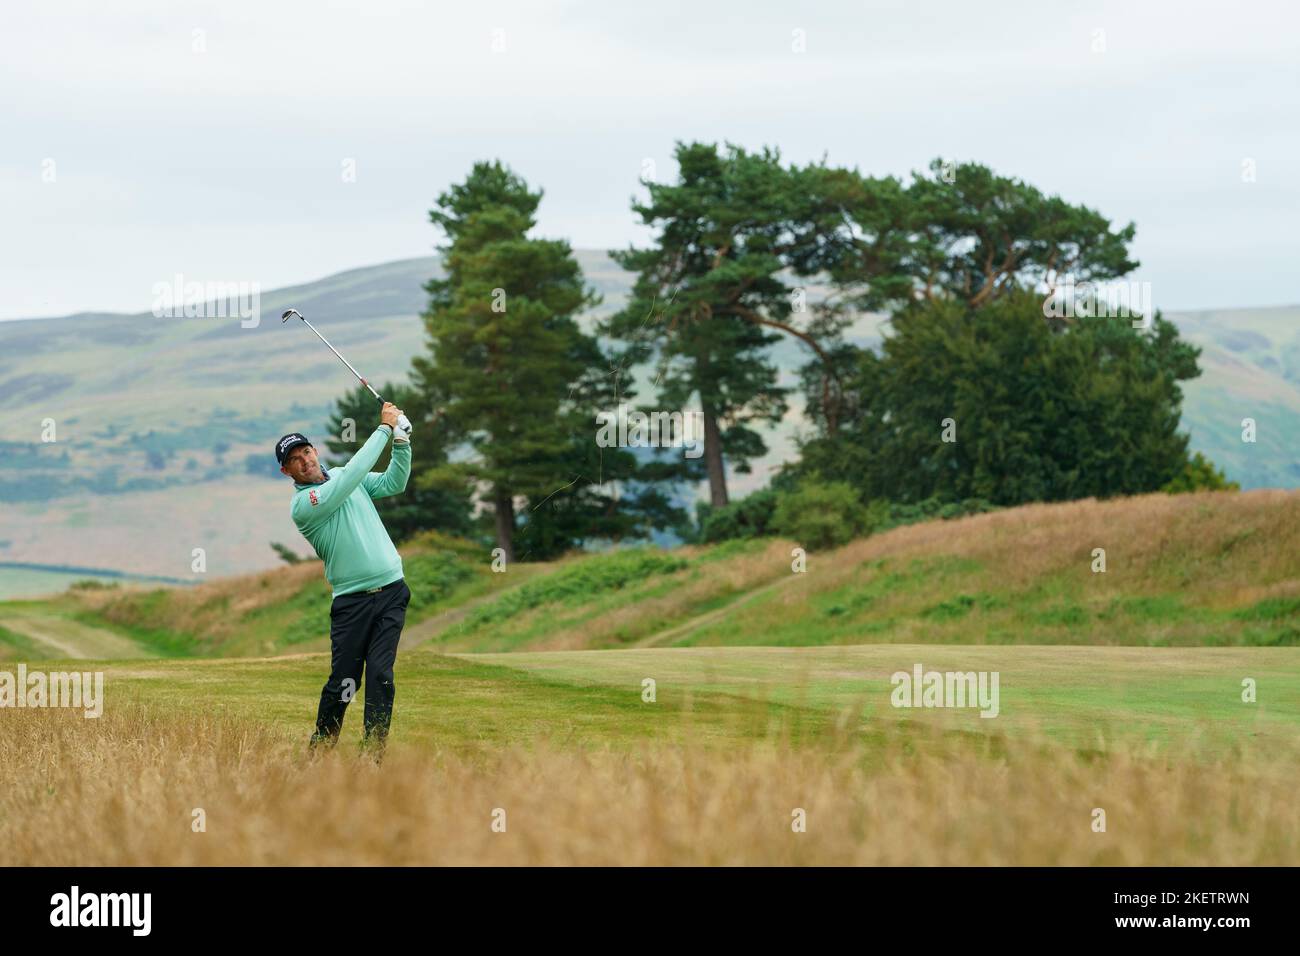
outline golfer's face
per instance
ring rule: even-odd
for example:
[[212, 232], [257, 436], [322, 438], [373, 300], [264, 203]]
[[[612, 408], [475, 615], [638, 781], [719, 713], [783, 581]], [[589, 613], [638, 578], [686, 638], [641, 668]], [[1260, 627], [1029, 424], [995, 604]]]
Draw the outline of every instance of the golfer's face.
[[311, 484], [323, 482], [324, 478], [318, 459], [316, 451], [313, 446], [305, 445], [294, 449], [286, 459], [282, 467], [282, 472], [293, 478], [298, 484]]

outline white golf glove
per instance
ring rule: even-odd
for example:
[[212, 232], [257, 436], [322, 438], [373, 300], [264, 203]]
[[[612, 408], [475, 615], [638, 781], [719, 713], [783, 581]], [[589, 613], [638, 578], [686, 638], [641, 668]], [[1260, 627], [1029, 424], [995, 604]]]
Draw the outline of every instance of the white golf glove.
[[393, 439], [394, 443], [407, 444], [410, 442], [410, 438], [412, 427], [410, 422], [404, 414], [399, 416], [397, 426], [393, 431]]

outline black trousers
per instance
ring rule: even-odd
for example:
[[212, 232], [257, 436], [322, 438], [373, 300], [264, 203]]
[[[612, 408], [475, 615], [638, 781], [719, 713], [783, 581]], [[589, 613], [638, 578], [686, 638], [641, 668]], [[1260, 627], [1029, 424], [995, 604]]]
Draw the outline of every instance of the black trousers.
[[312, 745], [325, 741], [337, 743], [347, 705], [360, 688], [364, 669], [364, 730], [367, 741], [375, 737], [381, 745], [387, 736], [391, 720], [395, 690], [393, 670], [399, 641], [411, 592], [402, 578], [373, 593], [357, 592], [336, 597], [331, 605], [331, 673], [322, 691]]

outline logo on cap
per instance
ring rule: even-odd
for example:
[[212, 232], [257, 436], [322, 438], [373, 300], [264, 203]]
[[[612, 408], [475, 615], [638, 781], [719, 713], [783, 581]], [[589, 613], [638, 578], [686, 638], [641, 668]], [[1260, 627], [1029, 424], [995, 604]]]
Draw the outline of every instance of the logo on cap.
[[311, 445], [310, 441], [303, 435], [299, 433], [291, 433], [281, 438], [277, 444], [275, 453], [278, 462], [282, 465], [288, 452], [294, 448], [303, 445]]

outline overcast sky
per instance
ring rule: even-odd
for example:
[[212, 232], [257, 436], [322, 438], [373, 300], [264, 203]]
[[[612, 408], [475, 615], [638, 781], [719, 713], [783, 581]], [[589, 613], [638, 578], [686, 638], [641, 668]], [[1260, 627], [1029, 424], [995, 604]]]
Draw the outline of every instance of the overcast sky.
[[0, 42], [0, 318], [150, 308], [153, 285], [180, 272], [189, 281], [249, 281], [268, 289], [382, 261], [431, 254], [440, 237], [426, 219], [432, 200], [480, 158], [501, 158], [544, 193], [537, 234], [591, 249], [646, 241], [628, 207], [647, 159], [660, 179], [672, 179], [674, 139], [777, 146], [789, 161], [829, 160], [873, 174], [907, 174], [937, 157], [979, 161], [1137, 228], [1136, 254], [1158, 307], [1180, 309], [1298, 303], [1295, 222], [1300, 206], [1300, 17], [1289, 3], [1087, 2], [673, 2], [431, 3], [363, 2], [75, 3], [53, 0], [6, 7]]

